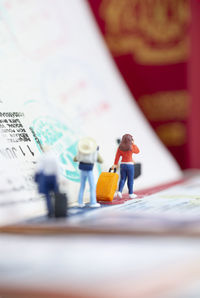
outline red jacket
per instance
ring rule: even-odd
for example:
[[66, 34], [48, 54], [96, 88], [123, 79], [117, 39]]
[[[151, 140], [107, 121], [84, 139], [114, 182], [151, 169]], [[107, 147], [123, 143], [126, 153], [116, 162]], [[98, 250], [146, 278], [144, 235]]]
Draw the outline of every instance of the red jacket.
[[123, 151], [118, 148], [115, 158], [114, 164], [117, 165], [119, 161], [120, 156], [122, 156], [122, 158], [121, 162], [133, 162], [132, 155], [133, 153], [138, 154], [140, 152], [138, 147], [134, 144], [132, 147], [132, 150], [128, 151]]

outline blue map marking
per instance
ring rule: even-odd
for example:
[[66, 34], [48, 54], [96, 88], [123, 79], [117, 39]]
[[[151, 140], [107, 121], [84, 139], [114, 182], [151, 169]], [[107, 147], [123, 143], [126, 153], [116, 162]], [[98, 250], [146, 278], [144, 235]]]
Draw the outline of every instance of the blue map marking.
[[[38, 118], [34, 120], [31, 126], [38, 138], [42, 146], [47, 145], [51, 146], [52, 148], [59, 157], [62, 167], [62, 174], [68, 179], [72, 181], [78, 182], [80, 181], [80, 177], [78, 168], [78, 164], [73, 161], [73, 157], [76, 155], [77, 145], [77, 140], [74, 135], [73, 131], [70, 130], [65, 124], [58, 120], [52, 117], [48, 116], [44, 116]], [[41, 149], [37, 143], [36, 144], [41, 153]]]

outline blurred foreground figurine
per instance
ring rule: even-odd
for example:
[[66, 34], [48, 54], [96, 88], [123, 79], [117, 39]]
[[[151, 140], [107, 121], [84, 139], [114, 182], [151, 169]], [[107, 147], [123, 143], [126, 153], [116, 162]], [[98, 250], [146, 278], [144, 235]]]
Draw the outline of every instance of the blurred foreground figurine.
[[139, 153], [139, 149], [138, 148], [134, 143], [133, 137], [129, 134], [125, 134], [122, 138], [121, 142], [119, 145], [115, 158], [114, 164], [111, 169], [113, 169], [117, 168], [120, 157], [122, 157], [120, 168], [120, 179], [119, 184], [118, 195], [121, 199], [122, 195], [122, 192], [124, 185], [127, 179], [127, 183], [129, 192], [129, 196], [131, 199], [136, 197], [136, 196], [133, 192], [134, 172], [134, 163], [132, 157], [133, 153], [137, 154]]
[[38, 189], [39, 193], [41, 193], [45, 195], [48, 213], [48, 216], [51, 217], [54, 215], [54, 209], [52, 205], [51, 195], [50, 194], [51, 192], [58, 193], [58, 182], [59, 168], [57, 159], [55, 155], [50, 149], [47, 145], [46, 147], [43, 148], [44, 152], [40, 157], [39, 162], [38, 160], [37, 168], [35, 176], [35, 181], [36, 181], [38, 185]]
[[78, 161], [79, 163], [80, 175], [80, 188], [79, 192], [78, 203], [80, 207], [84, 207], [85, 205], [83, 202], [83, 197], [85, 188], [86, 180], [88, 179], [89, 184], [90, 188], [90, 207], [100, 207], [100, 203], [97, 203], [96, 196], [96, 184], [94, 179], [93, 170], [94, 164], [96, 161], [100, 163], [104, 162], [98, 152], [98, 147], [94, 139], [93, 139], [89, 137], [84, 137], [86, 138], [81, 139], [78, 144], [78, 152], [76, 156], [74, 157], [74, 161]]

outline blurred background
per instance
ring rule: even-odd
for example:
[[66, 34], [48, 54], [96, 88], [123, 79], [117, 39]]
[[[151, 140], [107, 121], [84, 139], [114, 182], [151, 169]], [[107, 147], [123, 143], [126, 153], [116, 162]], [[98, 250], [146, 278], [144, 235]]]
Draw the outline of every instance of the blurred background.
[[200, 37], [199, 33], [200, 19], [200, 0], [125, 0], [121, 1], [117, 0], [87, 0], [90, 6], [100, 30], [114, 60], [136, 101], [156, 133], [173, 155], [181, 167], [183, 169], [200, 167], [199, 151], [200, 147], [198, 134], [199, 130], [199, 114], [198, 116], [200, 95], [198, 77], [200, 62], [199, 54], [200, 52]]

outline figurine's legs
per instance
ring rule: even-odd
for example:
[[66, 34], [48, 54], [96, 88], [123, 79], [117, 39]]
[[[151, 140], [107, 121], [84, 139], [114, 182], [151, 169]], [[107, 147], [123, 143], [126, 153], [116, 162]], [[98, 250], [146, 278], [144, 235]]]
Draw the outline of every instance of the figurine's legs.
[[40, 178], [40, 184], [41, 191], [45, 196], [46, 200], [46, 204], [48, 213], [48, 216], [52, 216], [53, 214], [53, 208], [51, 198], [50, 192], [52, 189], [52, 176], [47, 175], [43, 174], [42, 174]]
[[119, 192], [121, 193], [123, 189], [127, 176], [127, 173], [126, 164], [121, 164], [120, 167], [120, 177], [119, 188]]
[[78, 201], [79, 204], [83, 204], [83, 196], [85, 188], [86, 181], [87, 177], [87, 171], [85, 171], [81, 170], [80, 173], [80, 188], [79, 192]]
[[87, 174], [90, 187], [90, 204], [95, 204], [97, 203], [96, 196], [96, 187], [94, 179], [93, 171], [92, 170], [87, 172], [89, 173]]
[[[45, 185], [47, 202], [49, 214], [51, 216], [55, 215], [54, 214], [54, 203], [52, 201], [51, 196], [51, 192], [57, 193], [59, 191], [57, 181], [56, 175], [45, 175]], [[47, 197], [48, 195], [48, 199]]]
[[52, 216], [53, 214], [53, 210], [51, 201], [51, 197], [49, 192], [47, 192], [45, 193], [47, 208], [48, 212], [48, 216]]
[[55, 176], [53, 186], [53, 190], [56, 194], [57, 193], [59, 192], [58, 181], [57, 183], [57, 179]]
[[128, 164], [126, 165], [127, 167], [127, 173], [128, 179], [127, 183], [129, 191], [129, 194], [133, 194], [133, 190], [134, 174], [134, 165], [132, 164]]

